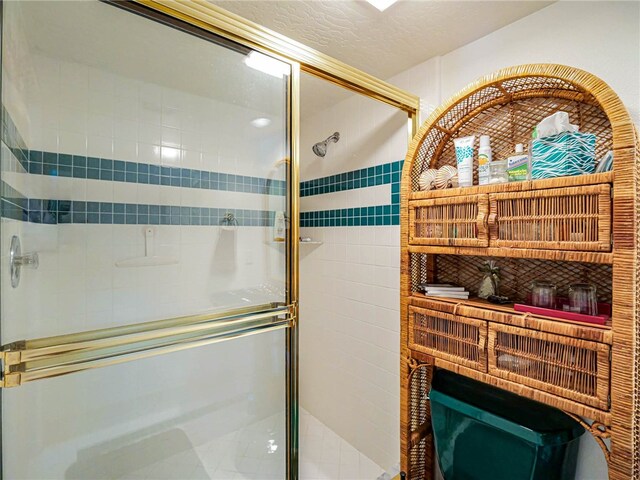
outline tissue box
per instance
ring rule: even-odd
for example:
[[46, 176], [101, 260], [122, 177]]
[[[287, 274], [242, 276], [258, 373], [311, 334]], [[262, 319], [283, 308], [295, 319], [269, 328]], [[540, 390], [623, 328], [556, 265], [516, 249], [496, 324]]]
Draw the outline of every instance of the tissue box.
[[578, 132], [564, 132], [556, 135], [534, 139], [532, 143], [531, 153], [532, 157], [531, 179], [539, 179], [593, 173], [595, 168], [595, 135]]

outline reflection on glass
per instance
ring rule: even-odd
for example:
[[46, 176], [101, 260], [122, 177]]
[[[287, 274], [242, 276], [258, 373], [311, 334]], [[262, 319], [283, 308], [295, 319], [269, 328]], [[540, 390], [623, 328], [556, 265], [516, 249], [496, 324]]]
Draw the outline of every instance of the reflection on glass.
[[4, 442], [3, 472], [6, 479], [114, 479], [118, 478], [179, 479], [242, 478], [283, 479], [285, 456], [284, 378], [283, 331], [278, 331], [136, 362], [28, 384], [3, 392], [3, 429], [12, 442]]
[[[286, 301], [286, 253], [284, 244], [273, 241], [276, 212], [287, 216], [287, 105], [288, 65], [242, 47], [208, 41], [101, 2], [85, 2], [4, 2], [3, 13], [1, 185], [3, 200], [0, 248], [7, 253], [12, 236], [19, 235], [24, 252], [39, 252], [39, 269], [23, 273], [19, 288], [11, 288], [7, 255], [1, 257], [1, 321], [2, 343]], [[34, 382], [2, 393], [3, 441], [3, 478], [20, 479], [49, 478], [227, 478], [242, 477], [279, 478], [284, 477], [284, 332], [277, 331], [87, 372]]]
[[[99, 2], [17, 2], [5, 5], [3, 39], [8, 54], [3, 57], [3, 104], [8, 127], [2, 151], [2, 179], [17, 211], [5, 218], [2, 250], [8, 251], [11, 235], [20, 235], [24, 251], [40, 251], [40, 270], [29, 273], [18, 290], [2, 286], [5, 303], [2, 326], [4, 341], [48, 336], [191, 314], [285, 301], [285, 246], [273, 244], [275, 219], [279, 212], [287, 216], [286, 178], [288, 151], [286, 128], [288, 64], [239, 46], [230, 49]], [[111, 25], [118, 25], [118, 35], [114, 37]]]

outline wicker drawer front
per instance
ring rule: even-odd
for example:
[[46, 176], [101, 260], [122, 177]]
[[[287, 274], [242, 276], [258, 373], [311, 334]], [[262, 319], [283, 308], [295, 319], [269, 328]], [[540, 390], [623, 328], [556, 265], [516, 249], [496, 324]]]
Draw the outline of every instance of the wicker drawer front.
[[594, 251], [611, 251], [611, 207], [610, 184], [598, 185], [568, 188], [493, 194], [489, 194], [490, 204], [489, 225], [491, 246], [567, 250]]
[[456, 316], [433, 310], [409, 306], [409, 348], [434, 356], [438, 358], [470, 367], [485, 372], [487, 368], [486, 346], [487, 332], [487, 322], [466, 317]]
[[409, 203], [409, 213], [410, 243], [428, 245], [467, 246], [488, 246], [488, 232], [486, 224], [489, 204], [488, 194], [459, 197], [453, 197], [425, 200], [414, 200]]
[[563, 397], [604, 410], [608, 409], [609, 382], [610, 374], [609, 349], [608, 345], [499, 324], [491, 323], [489, 327], [488, 353], [489, 357], [489, 374], [526, 385]]

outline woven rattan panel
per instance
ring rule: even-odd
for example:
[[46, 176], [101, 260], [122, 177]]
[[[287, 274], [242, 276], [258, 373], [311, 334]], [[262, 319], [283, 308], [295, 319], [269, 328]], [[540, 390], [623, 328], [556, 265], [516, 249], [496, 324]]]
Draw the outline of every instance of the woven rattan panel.
[[[634, 478], [640, 478], [640, 380], [640, 342], [636, 342], [634, 355], [633, 376], [636, 380], [633, 385], [632, 397], [633, 401], [632, 416], [634, 425], [633, 430], [634, 433], [633, 442], [634, 447], [633, 452]], [[635, 338], [640, 340], [640, 316], [636, 308], [635, 329]], [[635, 212], [636, 228], [636, 238], [640, 238], [640, 209], [636, 208]], [[636, 128], [636, 158], [640, 158], [640, 131]], [[635, 268], [636, 279], [640, 279], [640, 261], [635, 261]], [[635, 288], [635, 300], [636, 306], [640, 304], [640, 288]], [[635, 259], [640, 258], [640, 242], [636, 242], [635, 249]], [[640, 162], [636, 162], [635, 167], [635, 175], [636, 179], [640, 178]], [[635, 196], [636, 205], [640, 204], [640, 192], [636, 189]]]
[[409, 347], [427, 354], [450, 361], [454, 361], [479, 370], [486, 371], [486, 353], [485, 348], [487, 334], [487, 326], [485, 321], [451, 315], [441, 312], [414, 307], [410, 307], [409, 332]]
[[544, 390], [549, 390], [560, 396], [603, 409], [608, 409], [609, 379], [609, 346], [592, 342], [577, 340], [568, 341], [565, 337], [504, 325], [492, 325], [489, 335], [489, 372], [493, 375]]
[[431, 461], [427, 461], [427, 457], [430, 456], [431, 444], [431, 437], [425, 437], [415, 446], [409, 451], [409, 478], [413, 480], [421, 480], [431, 478], [431, 474], [428, 477], [427, 473], [432, 465]]
[[[494, 160], [502, 160], [512, 154], [517, 143], [528, 144], [534, 127], [545, 117], [560, 110], [568, 112], [571, 122], [578, 125], [581, 132], [596, 134], [596, 158], [602, 157], [612, 146], [612, 138], [610, 122], [600, 108], [592, 104], [570, 99], [546, 96], [529, 98], [493, 105], [503, 95], [495, 86], [487, 86], [445, 113], [437, 123], [438, 128], [432, 128], [427, 134], [418, 152], [412, 173], [412, 191], [419, 191], [418, 178], [426, 168], [438, 168], [444, 165], [456, 165], [455, 152], [453, 138], [476, 134], [476, 150], [479, 146], [479, 135], [490, 135]], [[485, 109], [473, 117], [467, 113], [485, 104]], [[477, 165], [474, 165], [474, 184], [478, 183], [477, 172]], [[514, 85], [513, 88], [522, 91], [527, 85]], [[547, 84], [551, 79], [544, 79], [548, 82], [539, 84], [551, 88]], [[535, 82], [528, 82], [532, 87]], [[511, 79], [512, 83], [519, 81]]]
[[[590, 283], [596, 286], [599, 301], [610, 303], [612, 296], [612, 265], [552, 261], [532, 259], [500, 258], [465, 256], [437, 255], [435, 259], [434, 282], [439, 283], [451, 283], [466, 287], [472, 294], [476, 293], [484, 274], [478, 269], [488, 260], [494, 260], [500, 268], [500, 294], [505, 295], [518, 302], [526, 301], [527, 295], [530, 291], [531, 283], [535, 280], [547, 280], [556, 284], [559, 296], [566, 296], [570, 284], [577, 283]], [[414, 257], [427, 257], [421, 254], [412, 254], [412, 260], [416, 265], [417, 271], [424, 272], [423, 281], [427, 281], [427, 265], [426, 258], [413, 258]]]
[[[427, 397], [428, 391], [430, 387], [432, 374], [432, 368], [428, 366], [416, 368], [411, 376], [410, 391], [410, 430], [415, 431], [426, 422], [430, 420], [430, 406]], [[409, 450], [409, 479], [420, 479], [431, 478], [431, 474], [430, 470], [432, 463], [432, 436], [428, 435]]]

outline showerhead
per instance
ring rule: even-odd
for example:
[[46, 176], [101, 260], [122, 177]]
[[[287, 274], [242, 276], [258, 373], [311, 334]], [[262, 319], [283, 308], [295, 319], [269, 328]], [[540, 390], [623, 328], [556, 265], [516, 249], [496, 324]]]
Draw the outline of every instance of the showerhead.
[[327, 147], [329, 143], [337, 143], [340, 138], [339, 132], [336, 132], [323, 141], [316, 143], [312, 148], [313, 152], [319, 157], [324, 157], [327, 151]]

